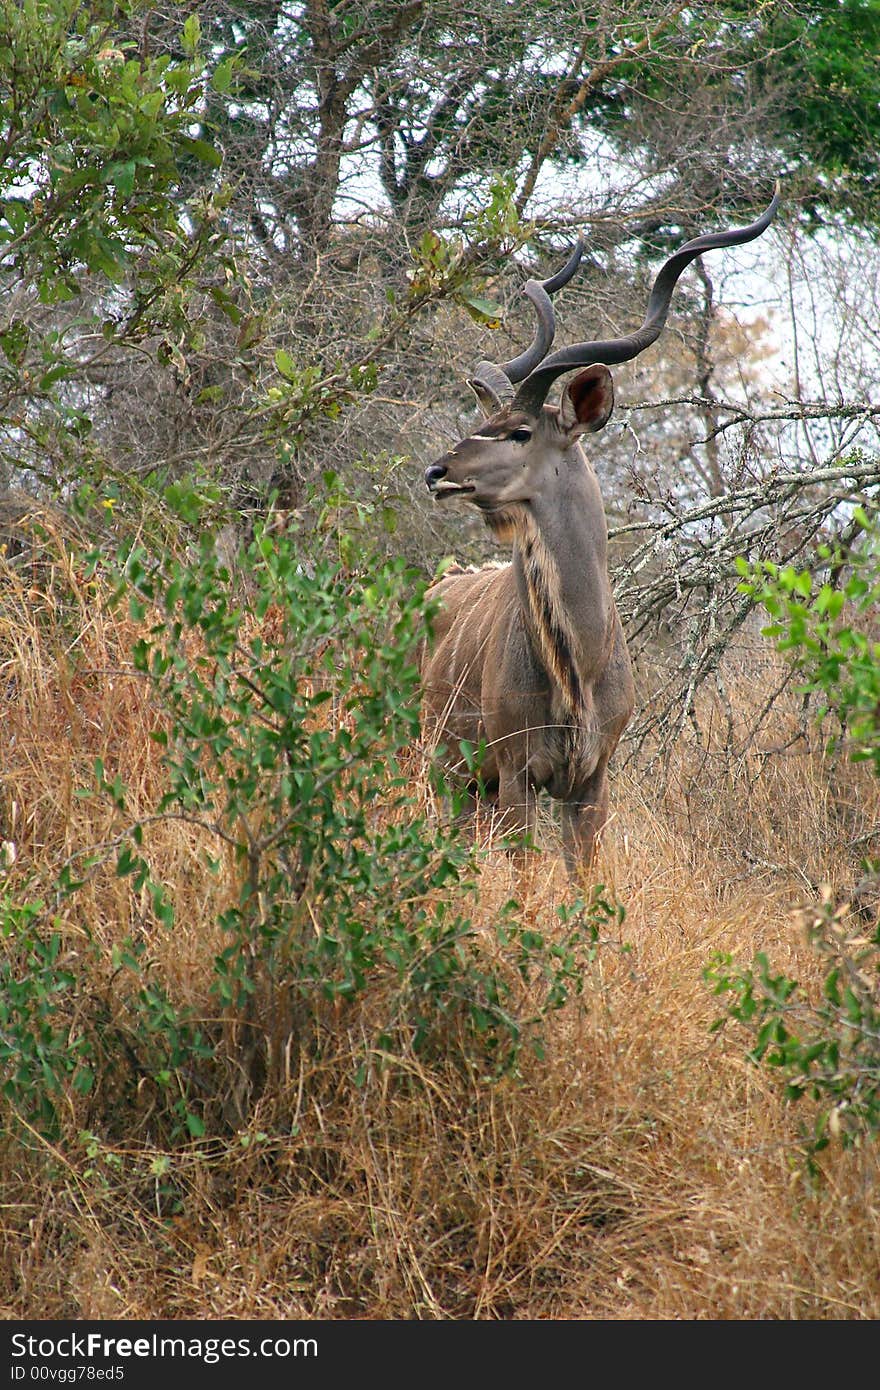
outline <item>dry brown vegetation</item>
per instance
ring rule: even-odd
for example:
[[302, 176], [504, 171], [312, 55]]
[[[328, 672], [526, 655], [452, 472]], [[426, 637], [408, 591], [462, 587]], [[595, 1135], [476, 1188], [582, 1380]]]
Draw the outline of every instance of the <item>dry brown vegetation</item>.
[[[779, 969], [818, 985], [821, 972], [797, 925], [795, 911], [826, 880], [845, 898], [877, 818], [877, 790], [868, 776], [830, 767], [810, 745], [795, 698], [764, 716], [764, 697], [781, 679], [776, 660], [759, 638], [730, 658], [726, 674], [733, 728], [705, 696], [700, 737], [689, 733], [665, 761], [650, 767], [647, 752], [618, 771], [599, 873], [626, 910], [625, 923], [597, 950], [581, 1003], [568, 1006], [547, 1027], [545, 1057], [523, 1055], [520, 1075], [492, 1083], [455, 1057], [428, 1065], [411, 1056], [392, 1074], [375, 1068], [359, 1086], [352, 1080], [362, 1020], [356, 1009], [327, 1015], [334, 1046], [252, 1100], [246, 1123], [168, 1152], [155, 1142], [149, 1088], [120, 1098], [112, 1119], [88, 1098], [70, 1099], [60, 1138], [49, 1142], [32, 1130], [2, 1140], [0, 1311], [5, 1318], [859, 1319], [880, 1317], [880, 1212], [876, 1148], [824, 1151], [819, 1183], [809, 1179], [800, 1133], [808, 1112], [785, 1104], [778, 1079], [746, 1060], [747, 1038], [732, 1027], [709, 1033], [720, 1006], [702, 977], [712, 951], [730, 952], [743, 964], [764, 949]], [[76, 799], [97, 754], [125, 775], [147, 809], [163, 776], [150, 731], [156, 716], [128, 655], [137, 627], [126, 615], [112, 615], [51, 537], [28, 570], [4, 564], [0, 648], [3, 754], [0, 769], [0, 837], [17, 846], [6, 884], [14, 893], [46, 888], [67, 856], [112, 840], [117, 828], [106, 804]], [[211, 1017], [210, 973], [219, 937], [213, 917], [230, 885], [202, 868], [198, 830], [177, 820], [151, 827], [150, 855], [176, 902], [176, 929], [164, 934], [108, 863], [59, 914], [66, 952], [75, 955], [85, 925], [106, 950], [106, 969], [91, 988], [113, 995], [112, 944], [141, 923], [171, 997]], [[487, 924], [513, 892], [521, 894], [525, 919], [551, 932], [555, 908], [570, 895], [548, 826], [546, 850], [520, 879], [502, 856], [489, 852], [480, 881], [480, 913]]]

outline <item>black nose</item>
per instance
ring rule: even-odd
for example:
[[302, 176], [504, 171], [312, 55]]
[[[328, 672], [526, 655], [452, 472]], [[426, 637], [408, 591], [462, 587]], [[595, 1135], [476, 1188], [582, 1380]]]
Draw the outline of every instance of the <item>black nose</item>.
[[430, 489], [445, 476], [447, 470], [446, 466], [439, 464], [434, 464], [426, 469], [424, 476], [427, 487]]

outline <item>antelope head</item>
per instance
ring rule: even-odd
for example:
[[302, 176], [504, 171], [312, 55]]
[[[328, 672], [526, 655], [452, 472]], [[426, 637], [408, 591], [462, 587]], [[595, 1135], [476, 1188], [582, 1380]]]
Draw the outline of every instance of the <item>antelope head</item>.
[[[489, 417], [478, 428], [429, 467], [424, 474], [427, 487], [436, 501], [460, 496], [481, 510], [490, 528], [501, 537], [509, 535], [524, 507], [534, 506], [546, 492], [564, 506], [566, 456], [581, 435], [603, 429], [611, 414], [615, 395], [609, 365], [631, 361], [655, 341], [665, 325], [675, 284], [688, 264], [706, 250], [743, 244], [760, 236], [774, 217], [779, 201], [778, 189], [762, 216], [744, 228], [704, 235], [690, 240], [667, 260], [655, 279], [643, 324], [633, 333], [623, 338], [582, 342], [550, 353], [556, 327], [551, 295], [572, 279], [583, 254], [582, 238], [567, 264], [553, 277], [544, 281], [529, 280], [522, 291], [531, 301], [537, 317], [537, 329], [531, 346], [516, 358], [502, 364], [479, 362], [470, 384]], [[557, 377], [581, 368], [564, 388], [558, 407], [544, 404]]]
[[558, 406], [520, 409], [513, 403], [496, 411], [475, 431], [425, 471], [426, 482], [436, 501], [461, 496], [480, 510], [487, 524], [499, 539], [509, 539], [524, 508], [539, 506], [543, 498], [557, 498], [565, 493], [560, 486], [560, 470], [566, 467], [565, 456], [582, 433], [601, 430], [612, 414], [614, 395], [612, 376], [606, 365], [593, 363], [566, 385]]

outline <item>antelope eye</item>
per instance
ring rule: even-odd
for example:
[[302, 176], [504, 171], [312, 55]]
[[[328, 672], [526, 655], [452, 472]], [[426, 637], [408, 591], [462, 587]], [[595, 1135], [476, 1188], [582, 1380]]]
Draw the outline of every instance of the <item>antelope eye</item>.
[[508, 440], [519, 443], [524, 443], [529, 441], [531, 437], [531, 433], [530, 429], [520, 428], [512, 431], [508, 436]]

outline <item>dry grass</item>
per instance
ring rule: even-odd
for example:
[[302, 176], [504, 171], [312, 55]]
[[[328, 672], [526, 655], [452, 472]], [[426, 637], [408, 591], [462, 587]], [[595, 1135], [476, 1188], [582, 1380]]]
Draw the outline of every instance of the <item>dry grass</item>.
[[[358, 1011], [338, 1010], [321, 1063], [294, 1062], [290, 1075], [252, 1099], [244, 1125], [168, 1153], [156, 1143], [148, 1096], [123, 1095], [112, 1121], [78, 1100], [59, 1141], [3, 1141], [0, 1310], [5, 1318], [165, 1318], [844, 1319], [880, 1317], [880, 1209], [876, 1148], [822, 1154], [822, 1183], [809, 1182], [799, 1135], [809, 1116], [784, 1104], [777, 1081], [745, 1061], [746, 1036], [708, 1030], [719, 1009], [701, 973], [714, 950], [746, 963], [763, 949], [781, 971], [819, 981], [820, 967], [801, 939], [792, 913], [821, 879], [847, 893], [878, 817], [878, 792], [867, 776], [833, 775], [797, 733], [797, 710], [780, 707], [753, 737], [764, 692], [777, 677], [747, 656], [728, 678], [737, 724], [735, 746], [706, 737], [684, 741], [662, 772], [626, 768], [612, 787], [614, 818], [602, 849], [600, 875], [628, 912], [617, 939], [603, 942], [590, 969], [583, 1000], [550, 1022], [545, 1057], [524, 1056], [521, 1077], [492, 1084], [450, 1056], [429, 1066], [411, 1057], [395, 1075], [377, 1069], [359, 1086], [350, 1078], [361, 1041]], [[161, 780], [158, 752], [147, 736], [156, 715], [127, 658], [135, 625], [109, 615], [49, 537], [38, 565], [5, 567], [0, 618], [0, 691], [4, 734], [0, 789], [0, 838], [15, 842], [18, 858], [6, 877], [13, 893], [45, 888], [64, 858], [112, 841], [119, 827], [106, 803], [76, 799], [96, 755], [124, 773], [138, 808], [150, 808]], [[170, 936], [151, 928], [146, 907], [109, 868], [96, 868], [60, 915], [66, 950], [75, 955], [86, 928], [109, 956], [95, 989], [111, 990], [110, 948], [127, 932], [149, 930], [157, 970], [174, 999], [211, 1014], [210, 972], [219, 937], [213, 920], [230, 885], [203, 872], [199, 831], [172, 821], [151, 831], [150, 854], [176, 901], [177, 926]], [[479, 915], [486, 924], [516, 890], [526, 920], [549, 932], [568, 889], [548, 833], [548, 848], [523, 877], [493, 854], [482, 871]], [[87, 1122], [100, 1139], [90, 1154], [76, 1134]]]

